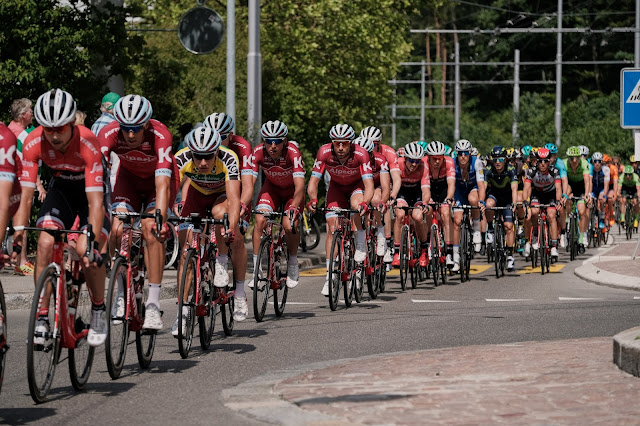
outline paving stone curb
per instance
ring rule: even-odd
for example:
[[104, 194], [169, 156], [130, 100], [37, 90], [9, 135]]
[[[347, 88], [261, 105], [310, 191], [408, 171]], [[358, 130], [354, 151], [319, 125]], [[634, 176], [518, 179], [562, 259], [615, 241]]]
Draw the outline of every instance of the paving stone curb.
[[573, 270], [575, 275], [584, 280], [594, 284], [615, 288], [640, 290], [640, 277], [635, 277], [606, 271], [594, 265], [594, 262], [606, 260], [624, 260], [630, 258], [626, 256], [615, 256], [607, 257], [606, 254], [614, 249], [617, 245], [614, 238], [614, 243], [608, 245], [602, 248], [598, 249], [598, 253], [583, 261], [582, 265]]
[[640, 377], [640, 327], [635, 327], [619, 333], [613, 337], [613, 361], [620, 369], [628, 373], [637, 377]]

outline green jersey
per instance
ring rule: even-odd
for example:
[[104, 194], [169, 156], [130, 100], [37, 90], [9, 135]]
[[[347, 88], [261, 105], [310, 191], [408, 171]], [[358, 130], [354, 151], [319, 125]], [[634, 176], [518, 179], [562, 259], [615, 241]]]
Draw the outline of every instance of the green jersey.
[[591, 177], [592, 173], [588, 163], [585, 159], [581, 159], [575, 172], [571, 168], [569, 164], [569, 158], [563, 160], [566, 167], [566, 171], [569, 182], [579, 182], [584, 181], [584, 176], [587, 175]]

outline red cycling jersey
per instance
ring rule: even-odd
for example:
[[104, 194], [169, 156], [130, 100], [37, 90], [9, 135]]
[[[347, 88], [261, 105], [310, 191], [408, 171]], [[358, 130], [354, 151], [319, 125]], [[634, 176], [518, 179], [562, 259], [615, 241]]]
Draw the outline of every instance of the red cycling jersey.
[[252, 156], [252, 149], [250, 143], [240, 136], [236, 135], [231, 135], [228, 148], [230, 149], [237, 155], [239, 163], [241, 176], [244, 175], [249, 174], [249, 175], [253, 174], [253, 169], [251, 160]]
[[21, 186], [18, 178], [22, 172], [22, 164], [17, 152], [17, 139], [13, 132], [4, 124], [0, 122], [0, 181], [7, 181], [13, 183], [12, 191], [9, 197], [9, 217], [12, 217], [16, 212], [19, 206], [21, 197]]
[[76, 181], [84, 179], [86, 192], [103, 192], [103, 175], [102, 156], [100, 152], [100, 146], [96, 137], [89, 129], [82, 125], [72, 126], [72, 138], [64, 153], [55, 150], [43, 135], [42, 125], [38, 127], [29, 134], [24, 142], [21, 181], [22, 186], [35, 188], [38, 174], [38, 166], [40, 160], [53, 171], [55, 177], [63, 180]]
[[135, 176], [145, 179], [155, 176], [171, 176], [176, 162], [172, 153], [172, 135], [166, 126], [157, 120], [152, 119], [148, 121], [149, 126], [144, 131], [143, 143], [138, 148], [130, 148], [122, 135], [117, 121], [113, 121], [103, 128], [99, 135], [101, 150], [105, 157], [109, 158], [111, 151], [118, 155], [120, 162], [120, 167], [126, 170]]
[[373, 152], [374, 157], [374, 161], [370, 161], [373, 171], [372, 176], [373, 174], [374, 186], [376, 187], [380, 186], [380, 177], [381, 173], [389, 174], [389, 164], [386, 158], [383, 154], [377, 152]]
[[305, 175], [304, 165], [300, 151], [289, 143], [287, 150], [278, 159], [274, 159], [265, 151], [264, 144], [260, 144], [254, 149], [251, 161], [253, 165], [252, 170], [252, 176], [257, 177], [261, 165], [267, 180], [277, 187], [282, 188], [294, 188], [294, 178], [299, 177], [304, 179]]
[[[438, 175], [434, 176], [435, 169], [432, 169], [429, 174], [430, 180], [432, 183], [437, 180], [440, 184], [446, 179], [456, 179], [455, 164], [453, 158], [448, 156], [444, 156], [444, 161], [441, 165], [438, 171]], [[429, 163], [428, 156], [424, 156], [423, 161], [429, 169]]]
[[399, 170], [398, 165], [398, 156], [395, 150], [391, 147], [387, 145], [379, 144], [379, 151], [374, 151], [378, 154], [382, 154], [386, 159], [389, 165], [389, 170], [393, 171], [394, 170]]
[[402, 186], [408, 188], [417, 188], [419, 184], [420, 188], [430, 187], [430, 174], [428, 166], [425, 162], [422, 161], [418, 163], [418, 165], [413, 172], [407, 174], [405, 166], [406, 157], [400, 157], [398, 161], [399, 168], [401, 172], [401, 178]]
[[352, 185], [362, 180], [373, 178], [372, 173], [372, 169], [369, 159], [369, 154], [365, 149], [358, 145], [352, 144], [350, 156], [342, 164], [333, 151], [332, 142], [322, 146], [318, 151], [312, 172], [312, 176], [322, 179], [322, 176], [325, 170], [330, 174], [331, 181], [339, 185]]

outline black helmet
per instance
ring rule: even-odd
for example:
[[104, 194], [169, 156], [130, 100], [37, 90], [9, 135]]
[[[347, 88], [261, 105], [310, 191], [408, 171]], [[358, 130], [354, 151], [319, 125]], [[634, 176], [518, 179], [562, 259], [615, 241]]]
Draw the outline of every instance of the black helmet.
[[506, 157], [507, 153], [506, 149], [502, 146], [494, 146], [492, 150], [490, 156], [491, 154], [491, 158], [497, 158]]

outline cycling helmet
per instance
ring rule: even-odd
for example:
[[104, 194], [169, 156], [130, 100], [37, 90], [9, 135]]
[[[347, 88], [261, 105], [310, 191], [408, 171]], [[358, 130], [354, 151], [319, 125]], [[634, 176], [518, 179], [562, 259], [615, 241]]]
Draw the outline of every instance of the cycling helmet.
[[590, 152], [588, 147], [587, 147], [583, 145], [579, 145], [578, 148], [580, 152], [580, 155], [587, 156], [588, 156]]
[[612, 161], [610, 156], [606, 154], [604, 154], [603, 157], [603, 162], [606, 163], [610, 163]]
[[540, 159], [549, 159], [550, 155], [550, 153], [549, 149], [545, 148], [539, 148], [537, 151], [537, 158]]
[[490, 156], [492, 158], [502, 158], [506, 157], [508, 152], [504, 147], [500, 146], [495, 146], [492, 150]]
[[532, 147], [531, 150], [530, 156], [534, 157], [536, 156], [538, 151], [541, 148], [537, 147]]
[[282, 138], [286, 137], [288, 133], [288, 129], [286, 125], [280, 121], [276, 120], [274, 121], [268, 121], [262, 125], [261, 130], [261, 136], [263, 139], [272, 138]]
[[69, 93], [59, 89], [53, 89], [39, 96], [33, 111], [34, 115], [37, 122], [44, 127], [60, 127], [75, 120], [76, 104], [73, 98]]
[[471, 154], [472, 156], [476, 156], [477, 157], [479, 153], [478, 149], [474, 147], [472, 147], [471, 150]]
[[507, 149], [506, 150], [506, 157], [510, 159], [515, 157], [516, 155], [515, 148], [509, 148]]
[[575, 146], [572, 146], [568, 148], [566, 154], [569, 157], [577, 157], [581, 155], [580, 150], [579, 148]]
[[526, 145], [521, 148], [521, 153], [523, 157], [527, 157], [531, 154], [532, 146], [530, 145]]
[[151, 104], [147, 99], [139, 95], [130, 94], [119, 99], [116, 103], [113, 109], [113, 114], [115, 119], [119, 124], [127, 126], [136, 126], [144, 124], [151, 118], [153, 111]]
[[360, 136], [364, 137], [372, 141], [373, 142], [380, 142], [382, 138], [381, 130], [374, 126], [370, 126], [365, 128], [361, 131]]
[[634, 171], [633, 166], [629, 165], [625, 165], [627, 166], [624, 166], [624, 171], [623, 169], [624, 174], [629, 174], [629, 175], [634, 173]]
[[338, 124], [333, 126], [330, 130], [329, 135], [332, 140], [350, 140], [352, 141], [355, 137], [355, 131], [350, 125], [346, 124]]
[[630, 161], [631, 163], [636, 162], [635, 155], [636, 154], [630, 156]]
[[397, 152], [397, 156], [399, 157], [403, 157], [405, 156], [404, 147], [399, 147], [401, 148], [398, 148]]
[[358, 136], [354, 141], [354, 143], [363, 147], [366, 151], [370, 153], [373, 151], [374, 147], [374, 143], [372, 140], [367, 138], [363, 136]]
[[410, 158], [408, 159], [418, 160], [422, 159], [424, 155], [424, 151], [422, 147], [416, 142], [412, 142], [408, 144], [407, 144], [404, 149], [405, 153], [405, 157]]
[[461, 139], [456, 142], [455, 146], [455, 150], [459, 152], [464, 151], [471, 151], [472, 147], [472, 145], [469, 141], [465, 139]]
[[423, 149], [426, 153], [426, 149], [428, 145], [428, 143], [426, 141], [416, 141]]
[[440, 156], [445, 155], [446, 151], [446, 147], [445, 146], [442, 142], [438, 141], [432, 141], [432, 142], [428, 144], [426, 151], [426, 155], [433, 156]]
[[217, 130], [212, 128], [203, 126], [192, 130], [185, 138], [186, 144], [188, 146], [192, 153], [202, 155], [210, 155], [216, 153], [221, 144], [221, 137]]
[[225, 113], [213, 113], [205, 118], [204, 123], [205, 126], [214, 129], [221, 134], [227, 134], [233, 131], [234, 127], [235, 127], [233, 118]]
[[519, 148], [515, 148], [515, 158], [517, 159], [521, 159], [522, 157], [522, 153], [520, 149]]
[[548, 143], [543, 147], [549, 150], [550, 154], [556, 154], [558, 153], [558, 149], [557, 146], [553, 143]]
[[447, 145], [445, 145], [445, 155], [449, 156], [452, 155], [453, 150], [452, 149], [452, 148]]
[[592, 155], [591, 159], [594, 161], [601, 161], [603, 160], [603, 156], [602, 153], [598, 152], [596, 152]]

